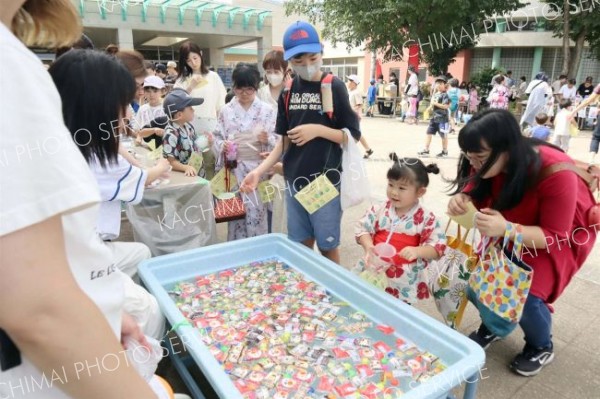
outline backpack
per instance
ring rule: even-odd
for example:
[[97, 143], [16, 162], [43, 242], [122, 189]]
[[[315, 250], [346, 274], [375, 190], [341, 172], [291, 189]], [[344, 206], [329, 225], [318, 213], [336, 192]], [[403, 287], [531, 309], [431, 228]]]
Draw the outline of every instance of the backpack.
[[[330, 120], [334, 121], [334, 108], [333, 99], [332, 84], [334, 76], [328, 73], [325, 77], [321, 79], [321, 97], [323, 112], [328, 116]], [[290, 80], [286, 81], [284, 92], [286, 118], [289, 120], [289, 103], [291, 95], [291, 91], [293, 83], [295, 79]]]
[[587, 212], [588, 224], [589, 227], [600, 224], [600, 167], [594, 165], [590, 166], [582, 161], [573, 160], [575, 163], [562, 162], [551, 165], [542, 169], [538, 177], [538, 182], [540, 182], [551, 175], [563, 170], [569, 170], [577, 174], [582, 179], [583, 179], [589, 188], [592, 194], [596, 193], [596, 204], [591, 207]]

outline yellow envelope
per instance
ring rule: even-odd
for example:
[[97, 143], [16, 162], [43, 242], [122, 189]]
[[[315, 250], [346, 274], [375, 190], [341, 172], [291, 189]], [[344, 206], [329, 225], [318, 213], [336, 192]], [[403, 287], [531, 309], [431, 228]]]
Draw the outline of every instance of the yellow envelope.
[[152, 151], [156, 150], [156, 143], [154, 139], [152, 140], [151, 141], [147, 143], [148, 149], [149, 147], [150, 151]]
[[324, 206], [339, 195], [339, 192], [326, 176], [322, 174], [294, 196], [307, 211], [312, 214]]
[[471, 230], [474, 226], [474, 219], [475, 215], [478, 211], [472, 202], [468, 202], [467, 205], [468, 210], [465, 214], [456, 216], [450, 216], [450, 220], [451, 219], [463, 227]]
[[195, 152], [194, 151], [188, 160], [188, 165], [192, 166], [197, 173], [201, 168], [203, 164], [203, 157], [199, 153]]
[[278, 188], [272, 184], [268, 181], [263, 181], [258, 185], [257, 189], [260, 196], [261, 202], [264, 203], [272, 202], [274, 200], [276, 193], [277, 195]]
[[229, 186], [230, 190], [226, 189], [225, 178], [225, 168], [223, 168], [210, 180], [211, 190], [214, 196], [218, 197], [222, 194], [231, 191], [237, 184], [237, 180], [233, 172], [230, 171], [229, 176]]

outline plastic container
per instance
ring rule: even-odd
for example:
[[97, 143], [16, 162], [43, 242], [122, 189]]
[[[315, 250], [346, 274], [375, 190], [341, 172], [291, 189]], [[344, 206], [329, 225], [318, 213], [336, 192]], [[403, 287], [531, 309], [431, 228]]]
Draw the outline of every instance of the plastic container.
[[[469, 399], [475, 398], [475, 392], [480, 370], [485, 360], [485, 354], [478, 345], [464, 336], [418, 310], [377, 289], [340, 266], [280, 234], [271, 234], [258, 237], [216, 245], [159, 257], [142, 262], [138, 273], [148, 289], [156, 297], [161, 309], [172, 326], [186, 321], [168, 294], [167, 288], [180, 281], [246, 264], [263, 259], [277, 257], [310, 279], [324, 286], [330, 293], [365, 313], [375, 323], [389, 325], [401, 336], [412, 341], [421, 348], [431, 352], [442, 359], [449, 368], [404, 394], [402, 399], [439, 399], [446, 398], [451, 389], [466, 382], [464, 398]], [[221, 398], [234, 399], [242, 397], [227, 374], [202, 341], [199, 333], [194, 327], [182, 325], [176, 329], [187, 349], [215, 391]], [[193, 380], [184, 378], [186, 384], [195, 384]]]

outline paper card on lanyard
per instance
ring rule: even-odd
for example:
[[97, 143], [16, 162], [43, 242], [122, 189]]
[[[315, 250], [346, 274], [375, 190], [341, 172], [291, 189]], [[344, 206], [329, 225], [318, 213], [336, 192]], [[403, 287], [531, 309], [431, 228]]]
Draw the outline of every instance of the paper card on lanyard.
[[468, 229], [472, 229], [474, 226], [474, 217], [478, 210], [475, 207], [472, 202], [467, 202], [467, 211], [464, 215], [450, 216], [450, 220], [451, 219], [460, 225]]
[[194, 151], [188, 160], [188, 165], [193, 167], [196, 172], [198, 173], [198, 172], [201, 168], [203, 164], [203, 160], [202, 155]]
[[[225, 176], [226, 178], [225, 168], [223, 168], [210, 180], [211, 190], [214, 196], [218, 197], [222, 194], [229, 191], [226, 187]], [[233, 173], [229, 173], [229, 186], [233, 187], [237, 186], [237, 179]]]
[[340, 195], [339, 192], [327, 177], [323, 173], [294, 196], [307, 211], [312, 214]]
[[264, 181], [259, 184], [257, 189], [262, 203], [268, 203], [273, 201], [278, 190], [278, 188], [276, 187], [268, 181]]

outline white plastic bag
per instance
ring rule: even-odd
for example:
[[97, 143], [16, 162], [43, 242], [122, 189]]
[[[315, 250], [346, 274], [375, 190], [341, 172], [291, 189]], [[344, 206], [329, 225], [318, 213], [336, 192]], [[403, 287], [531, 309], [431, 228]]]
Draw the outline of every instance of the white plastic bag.
[[341, 187], [341, 207], [344, 210], [357, 205], [370, 198], [370, 189], [363, 158], [356, 142], [348, 130], [344, 130], [347, 136], [346, 141], [342, 146], [343, 153], [342, 158]]
[[146, 348], [134, 339], [130, 337], [126, 339], [125, 343], [127, 346], [126, 354], [130, 362], [142, 377], [148, 382], [152, 379], [159, 363], [163, 356], [163, 351], [160, 342], [150, 337], [146, 336], [146, 339], [151, 349]]

